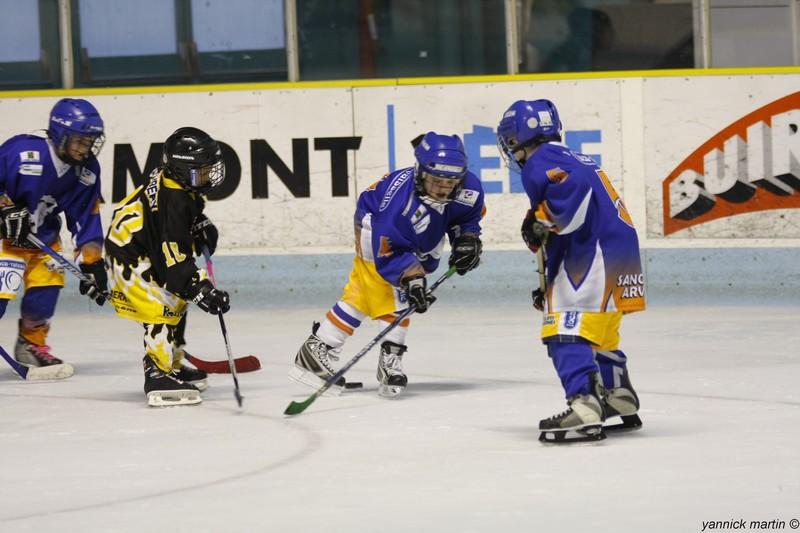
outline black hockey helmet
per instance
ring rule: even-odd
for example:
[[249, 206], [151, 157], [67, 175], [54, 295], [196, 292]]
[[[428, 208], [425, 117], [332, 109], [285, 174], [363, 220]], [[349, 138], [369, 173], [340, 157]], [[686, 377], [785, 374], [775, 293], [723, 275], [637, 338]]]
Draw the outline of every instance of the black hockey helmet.
[[163, 161], [169, 177], [188, 187], [199, 190], [205, 190], [219, 186], [225, 179], [225, 168], [219, 144], [205, 132], [197, 128], [191, 127], [183, 127], [178, 129], [165, 140], [163, 151]]

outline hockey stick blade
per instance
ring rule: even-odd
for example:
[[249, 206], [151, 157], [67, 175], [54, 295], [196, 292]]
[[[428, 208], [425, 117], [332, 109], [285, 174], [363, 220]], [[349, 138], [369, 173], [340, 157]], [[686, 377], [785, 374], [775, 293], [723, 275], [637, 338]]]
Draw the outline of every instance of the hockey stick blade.
[[26, 380], [28, 379], [29, 368], [21, 364], [14, 359], [0, 346], [0, 356], [2, 356], [21, 379]]
[[21, 379], [29, 382], [44, 381], [52, 381], [69, 378], [74, 374], [74, 369], [71, 364], [65, 363], [41, 367], [23, 365], [14, 359], [0, 346], [0, 354], [8, 363]]
[[[192, 355], [187, 354], [186, 358], [197, 368], [211, 374], [230, 374], [230, 366], [228, 361], [208, 361], [200, 359]], [[245, 357], [234, 358], [235, 370], [240, 373], [244, 373], [253, 372], [261, 369], [261, 364], [259, 359], [253, 355], [243, 356]]]
[[315, 401], [318, 395], [315, 393], [305, 400], [301, 402], [297, 402], [293, 401], [288, 405], [284, 412], [285, 415], [296, 415], [301, 413]]

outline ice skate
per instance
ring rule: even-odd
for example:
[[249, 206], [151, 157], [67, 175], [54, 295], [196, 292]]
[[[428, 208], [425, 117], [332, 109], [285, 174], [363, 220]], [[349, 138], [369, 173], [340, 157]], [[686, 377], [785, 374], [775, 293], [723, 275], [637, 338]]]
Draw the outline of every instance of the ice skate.
[[180, 353], [174, 354], [174, 360], [183, 362], [181, 368], [175, 372], [175, 376], [180, 380], [195, 386], [201, 392], [206, 390], [208, 386], [207, 372], [191, 367], [187, 367], [184, 360], [188, 354], [183, 348], [176, 348], [175, 351], [180, 351]]
[[619, 416], [621, 422], [604, 426], [604, 430], [609, 431], [632, 430], [641, 428], [642, 422], [640, 418], [637, 414], [640, 406], [638, 396], [632, 386], [627, 369], [622, 374], [620, 386], [606, 390], [606, 394], [603, 402], [604, 406], [605, 417], [608, 419]]
[[595, 441], [604, 439], [605, 435], [602, 425], [605, 419], [602, 403], [595, 394], [585, 394], [573, 397], [568, 402], [569, 408], [561, 413], [540, 421], [539, 428], [541, 432], [539, 440], [548, 443], [561, 443]]
[[202, 402], [199, 391], [195, 386], [177, 378], [174, 372], [167, 373], [160, 369], [147, 354], [143, 360], [143, 365], [145, 377], [144, 390], [147, 397], [148, 405], [152, 407], [162, 407], [188, 405], [194, 405]]
[[[338, 355], [339, 351], [324, 343], [316, 334], [320, 325], [317, 321], [313, 323], [312, 333], [299, 349], [296, 356], [294, 367], [290, 369], [289, 374], [290, 379], [313, 388], [320, 388], [332, 376], [336, 373], [332, 366], [331, 361], [339, 361]], [[346, 382], [343, 376], [322, 395], [327, 396], [339, 396], [344, 389]]]
[[31, 342], [19, 334], [15, 347], [14, 356], [17, 361], [31, 369], [28, 374], [28, 380], [52, 380], [68, 378], [74, 374], [74, 368], [69, 364], [54, 356], [50, 351], [50, 347], [46, 345], [38, 345]]
[[397, 396], [405, 389], [408, 380], [402, 368], [402, 356], [407, 350], [407, 346], [387, 341], [382, 343], [377, 372], [377, 378], [379, 382], [379, 387], [378, 392], [379, 396], [386, 398], [393, 398]]

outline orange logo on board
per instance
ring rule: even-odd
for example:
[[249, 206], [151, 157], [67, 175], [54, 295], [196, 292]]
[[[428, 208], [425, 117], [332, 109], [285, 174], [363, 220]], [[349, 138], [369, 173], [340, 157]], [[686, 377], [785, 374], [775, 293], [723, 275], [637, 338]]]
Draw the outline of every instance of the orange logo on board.
[[800, 92], [796, 92], [757, 109], [722, 130], [698, 148], [670, 173], [662, 184], [664, 235], [713, 220], [745, 213], [773, 209], [800, 208], [800, 109]]

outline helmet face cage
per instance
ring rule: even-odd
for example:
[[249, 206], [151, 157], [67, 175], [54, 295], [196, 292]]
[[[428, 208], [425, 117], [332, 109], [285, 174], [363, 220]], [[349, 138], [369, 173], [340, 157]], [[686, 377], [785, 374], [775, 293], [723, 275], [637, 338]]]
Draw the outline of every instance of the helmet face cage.
[[462, 188], [464, 177], [467, 171], [467, 160], [463, 145], [460, 139], [456, 136], [439, 135], [433, 132], [428, 132], [414, 150], [417, 161], [415, 168], [415, 188], [418, 195], [424, 202], [443, 205], [450, 202], [456, 197]]
[[437, 175], [422, 169], [418, 169], [415, 181], [416, 190], [421, 199], [429, 203], [442, 204], [446, 204], [453, 200], [463, 187], [463, 177], [456, 177], [448, 175]]
[[69, 157], [70, 148], [77, 144], [80, 148], [86, 148], [80, 151], [85, 154], [91, 153], [97, 158], [105, 142], [105, 136], [103, 133], [97, 134], [73, 133], [69, 133], [63, 137], [62, 143], [58, 147], [60, 151], [64, 153]]
[[220, 185], [225, 180], [225, 167], [220, 146], [216, 141], [203, 131], [193, 127], [184, 127], [177, 130], [167, 139], [164, 145], [164, 163], [169, 176], [186, 186], [199, 191], [205, 191]]
[[506, 137], [499, 133], [497, 134], [497, 146], [506, 167], [512, 170], [512, 171], [520, 173], [522, 170], [523, 161], [517, 159], [516, 152], [520, 149], [515, 137], [513, 136]]
[[188, 168], [188, 185], [193, 188], [200, 190], [210, 189], [218, 186], [224, 181], [225, 175], [225, 166], [222, 159], [211, 164], [196, 168]]

